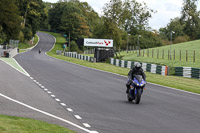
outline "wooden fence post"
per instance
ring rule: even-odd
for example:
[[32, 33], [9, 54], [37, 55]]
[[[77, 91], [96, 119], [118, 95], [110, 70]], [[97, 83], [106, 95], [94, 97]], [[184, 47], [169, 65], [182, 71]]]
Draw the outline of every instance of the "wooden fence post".
[[168, 61], [169, 59], [169, 49], [168, 51]]
[[188, 60], [188, 51], [186, 49], [186, 63]]
[[195, 62], [195, 49], [194, 51], [193, 62]]
[[181, 60], [181, 49], [180, 51], [180, 62]]
[[175, 55], [176, 57], [175, 52], [175, 48], [174, 51], [174, 61], [175, 59]]
[[154, 50], [153, 48], [152, 51], [152, 57], [153, 59]]
[[143, 58], [144, 56], [144, 48], [143, 50]]

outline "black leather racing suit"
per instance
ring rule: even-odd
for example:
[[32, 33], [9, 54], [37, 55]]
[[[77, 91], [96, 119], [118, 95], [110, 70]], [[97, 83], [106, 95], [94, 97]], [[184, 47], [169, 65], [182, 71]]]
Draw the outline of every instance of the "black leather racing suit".
[[134, 66], [133, 69], [129, 71], [128, 76], [129, 79], [126, 85], [127, 89], [126, 92], [127, 94], [130, 88], [130, 84], [134, 77], [134, 75], [141, 75], [144, 80], [146, 81], [146, 76], [142, 68], [136, 69]]

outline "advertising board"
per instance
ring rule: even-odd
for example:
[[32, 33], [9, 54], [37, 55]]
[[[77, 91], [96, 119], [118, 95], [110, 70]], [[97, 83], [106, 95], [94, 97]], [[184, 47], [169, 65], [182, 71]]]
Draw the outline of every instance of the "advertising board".
[[109, 39], [96, 39], [84, 38], [84, 46], [100, 47], [113, 47], [113, 40]]

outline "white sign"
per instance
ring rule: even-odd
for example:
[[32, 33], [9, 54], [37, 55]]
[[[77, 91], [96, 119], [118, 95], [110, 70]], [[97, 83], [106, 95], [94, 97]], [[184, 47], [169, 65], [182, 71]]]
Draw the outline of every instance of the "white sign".
[[84, 38], [84, 46], [89, 46], [104, 47], [113, 47], [113, 40], [107, 39], [94, 39]]

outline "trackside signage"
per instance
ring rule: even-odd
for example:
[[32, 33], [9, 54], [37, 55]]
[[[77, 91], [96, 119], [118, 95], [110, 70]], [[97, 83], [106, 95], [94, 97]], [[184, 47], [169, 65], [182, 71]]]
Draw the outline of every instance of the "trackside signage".
[[95, 47], [93, 46], [98, 47], [113, 47], [113, 40], [107, 39], [94, 39], [84, 38], [84, 46], [91, 46]]

